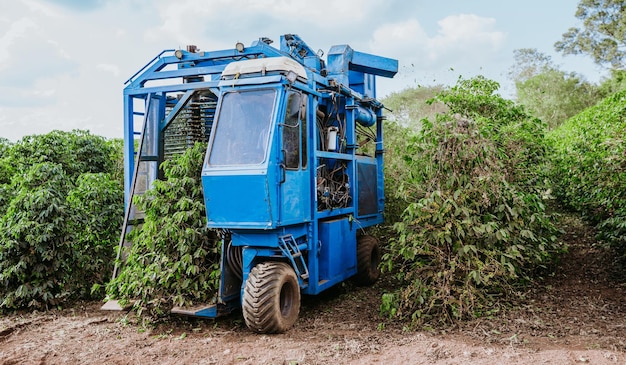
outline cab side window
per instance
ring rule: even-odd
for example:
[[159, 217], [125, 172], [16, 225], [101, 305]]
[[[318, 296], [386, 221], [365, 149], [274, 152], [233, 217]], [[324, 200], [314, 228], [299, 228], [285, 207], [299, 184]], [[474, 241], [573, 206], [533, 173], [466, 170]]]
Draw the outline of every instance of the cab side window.
[[282, 143], [284, 154], [284, 164], [287, 169], [297, 170], [301, 166], [306, 167], [306, 98], [302, 93], [298, 92], [290, 91], [287, 98], [286, 112], [284, 120], [282, 138]]

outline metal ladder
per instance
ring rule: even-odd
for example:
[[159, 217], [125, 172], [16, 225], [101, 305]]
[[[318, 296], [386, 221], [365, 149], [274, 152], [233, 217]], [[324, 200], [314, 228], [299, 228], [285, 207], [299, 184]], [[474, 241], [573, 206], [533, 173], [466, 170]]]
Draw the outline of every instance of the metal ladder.
[[281, 236], [279, 238], [279, 247], [284, 256], [286, 256], [290, 260], [293, 267], [296, 272], [296, 275], [305, 280], [309, 278], [309, 274], [308, 269], [301, 251], [298, 245], [293, 237], [290, 233], [289, 235]]

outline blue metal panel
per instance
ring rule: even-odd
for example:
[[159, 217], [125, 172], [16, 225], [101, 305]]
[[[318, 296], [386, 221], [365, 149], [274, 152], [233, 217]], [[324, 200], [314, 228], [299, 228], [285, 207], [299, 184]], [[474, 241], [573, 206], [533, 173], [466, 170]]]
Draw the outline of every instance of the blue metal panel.
[[285, 173], [285, 182], [281, 184], [280, 205], [280, 225], [290, 225], [310, 221], [311, 217], [310, 182], [309, 174], [307, 170], [303, 171], [291, 171], [287, 170]]
[[349, 63], [352, 58], [353, 49], [346, 45], [332, 46], [327, 56], [327, 68], [329, 76], [336, 79], [338, 83], [347, 86], [349, 85]]
[[374, 75], [355, 71], [349, 70], [349, 82], [350, 88], [360, 94], [364, 97], [371, 98], [376, 98], [376, 78]]
[[124, 181], [125, 203], [125, 207], [128, 207], [130, 198], [129, 196], [132, 182], [134, 167], [134, 128], [133, 117], [134, 113], [133, 104], [133, 98], [124, 94], [124, 111], [125, 109], [124, 118]]
[[351, 60], [350, 61], [350, 70], [361, 72], [368, 74], [386, 77], [390, 78], [395, 76], [398, 71], [398, 61], [394, 59], [379, 56], [357, 51], [353, 51]]
[[365, 79], [365, 76], [359, 78], [355, 73], [350, 80], [350, 71], [354, 71], [366, 74], [387, 77], [393, 77], [398, 71], [398, 62], [397, 60], [361, 52], [354, 51], [349, 45], [339, 45], [331, 47], [327, 57], [329, 77], [334, 78], [342, 85], [352, 87], [351, 81], [354, 81], [357, 86], [357, 92], [367, 94], [366, 91], [371, 91], [371, 85], [365, 86], [365, 83], [373, 83], [369, 79]]
[[230, 175], [203, 175], [202, 181], [204, 191], [211, 194], [205, 194], [206, 213], [208, 220], [208, 226], [212, 228], [246, 228], [267, 229], [276, 227], [277, 221], [276, 191], [270, 183], [266, 174], [250, 175], [241, 173]]
[[356, 227], [347, 217], [338, 219], [325, 221], [319, 223], [319, 239], [320, 243], [319, 264], [319, 291], [331, 285], [344, 280], [357, 273], [356, 250]]
[[268, 230], [264, 231], [260, 230], [244, 229], [246, 230], [238, 229], [232, 230], [232, 238], [233, 246], [249, 246], [278, 248], [279, 238], [280, 235], [278, 230]]
[[204, 89], [217, 88], [219, 81], [206, 81], [204, 82], [197, 82], [182, 84], [175, 87], [168, 85], [148, 87], [137, 89], [126, 88], [124, 91], [125, 95], [145, 95], [149, 93], [164, 93], [169, 92], [193, 90]]

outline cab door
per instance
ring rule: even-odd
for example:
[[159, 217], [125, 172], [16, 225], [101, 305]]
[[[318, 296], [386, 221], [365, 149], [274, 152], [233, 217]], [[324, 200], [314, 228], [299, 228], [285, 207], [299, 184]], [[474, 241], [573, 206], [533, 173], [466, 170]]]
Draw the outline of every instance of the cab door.
[[279, 199], [280, 225], [290, 225], [310, 221], [311, 217], [311, 191], [308, 162], [307, 109], [307, 95], [297, 90], [287, 90], [285, 97], [285, 112], [283, 121], [279, 125], [281, 130], [280, 153], [280, 176]]

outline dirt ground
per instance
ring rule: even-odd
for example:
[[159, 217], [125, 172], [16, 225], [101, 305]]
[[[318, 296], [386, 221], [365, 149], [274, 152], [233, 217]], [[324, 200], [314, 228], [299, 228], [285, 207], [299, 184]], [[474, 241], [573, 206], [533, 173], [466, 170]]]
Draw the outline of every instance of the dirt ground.
[[157, 325], [141, 325], [133, 314], [100, 311], [101, 302], [79, 303], [70, 308], [45, 312], [14, 314], [0, 318], [0, 364], [310, 364], [626, 364], [626, 287], [623, 273], [617, 269], [610, 253], [593, 239], [593, 231], [575, 218], [567, 218], [564, 239], [570, 250], [562, 259], [554, 275], [529, 291], [527, 301], [514, 309], [504, 311], [489, 319], [476, 320], [447, 330], [423, 331], [404, 331], [400, 324], [388, 323], [378, 315], [379, 300], [387, 282], [384, 277], [379, 284], [369, 288], [359, 288], [348, 284], [337, 287], [318, 297], [303, 299], [300, 317], [294, 328], [287, 333], [278, 335], [256, 335], [246, 329], [240, 313], [216, 320], [203, 320], [175, 317]]

